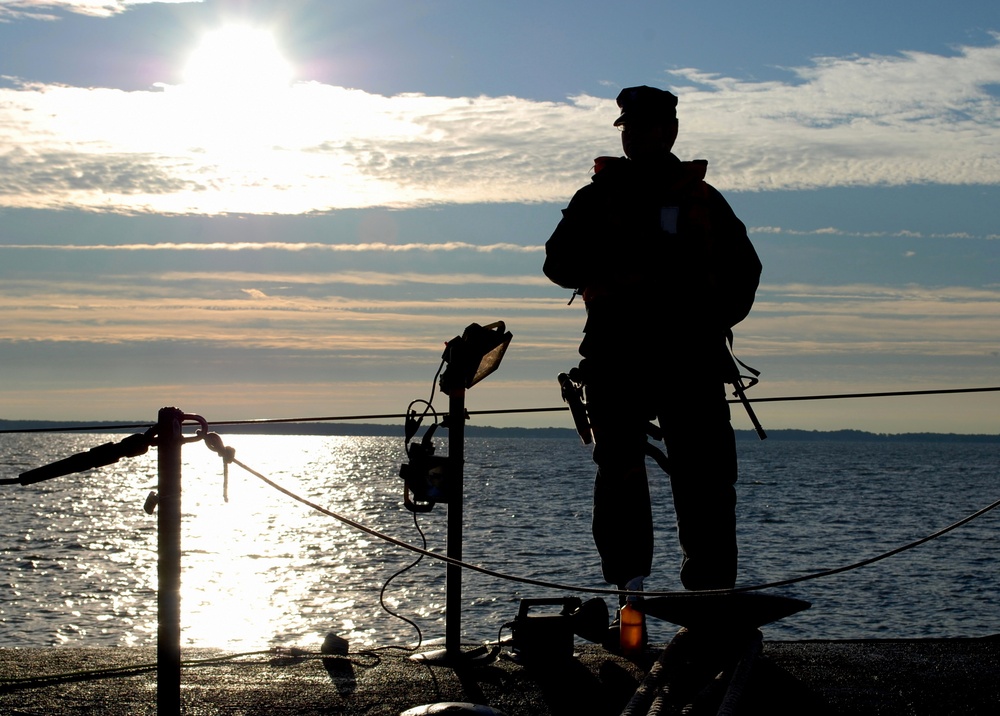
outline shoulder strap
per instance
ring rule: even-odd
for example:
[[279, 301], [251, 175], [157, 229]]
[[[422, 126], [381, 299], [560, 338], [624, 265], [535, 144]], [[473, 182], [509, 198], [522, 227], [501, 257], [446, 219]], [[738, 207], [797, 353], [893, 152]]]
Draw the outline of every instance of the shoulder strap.
[[[724, 381], [734, 385], [734, 395], [739, 398], [749, 417], [759, 438], [763, 441], [767, 437], [766, 433], [757, 418], [749, 401], [746, 397], [745, 391], [757, 383], [760, 372], [737, 359], [732, 351], [733, 335], [731, 329], [727, 329], [726, 336], [729, 356], [732, 361], [732, 371]], [[753, 375], [746, 378], [750, 381], [749, 385], [744, 386], [743, 381], [744, 376], [740, 374], [737, 364], [749, 371]]]

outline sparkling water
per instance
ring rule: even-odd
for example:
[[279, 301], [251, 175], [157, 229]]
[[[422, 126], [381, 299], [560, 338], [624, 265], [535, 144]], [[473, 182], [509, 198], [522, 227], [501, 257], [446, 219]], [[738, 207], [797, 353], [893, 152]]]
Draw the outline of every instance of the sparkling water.
[[[414, 562], [418, 555], [328, 517], [277, 492], [237, 466], [230, 466], [229, 503], [223, 500], [223, 461], [199, 442], [183, 447], [182, 644], [250, 651], [274, 645], [317, 646], [331, 630], [359, 645], [414, 645], [418, 632], [380, 606], [380, 591], [392, 575]], [[773, 582], [855, 563], [926, 536], [1000, 498], [1000, 444], [847, 442], [740, 441], [739, 522], [741, 586]], [[0, 645], [7, 647], [147, 645], [156, 642], [156, 518], [142, 511], [146, 496], [157, 484], [155, 447], [148, 454], [83, 474], [70, 475], [31, 486], [0, 486]], [[590, 534], [592, 467], [590, 450], [571, 438], [470, 438], [466, 441], [463, 560], [506, 574], [564, 585], [605, 588]], [[995, 596], [1000, 588], [999, 509], [941, 538], [878, 563], [838, 575], [770, 590], [810, 601], [813, 608], [765, 627], [767, 639], [985, 636], [1000, 632]], [[239, 461], [321, 506], [409, 544], [422, 545], [412, 514], [404, 509], [399, 466], [405, 460], [402, 438], [251, 435], [224, 436]], [[571, 592], [464, 572], [461, 619], [464, 641], [493, 641], [516, 614], [521, 597], [567, 597]], [[385, 605], [420, 626], [425, 645], [445, 635], [445, 563], [427, 556], [388, 584]], [[86, 434], [0, 434], [0, 478], [6, 478], [124, 436]], [[668, 479], [649, 463], [658, 543], [648, 590], [677, 590], [678, 555]], [[432, 551], [446, 553], [447, 505], [415, 517]], [[677, 627], [653, 621], [650, 638], [666, 641]], [[438, 438], [438, 454], [447, 454], [447, 432]]]

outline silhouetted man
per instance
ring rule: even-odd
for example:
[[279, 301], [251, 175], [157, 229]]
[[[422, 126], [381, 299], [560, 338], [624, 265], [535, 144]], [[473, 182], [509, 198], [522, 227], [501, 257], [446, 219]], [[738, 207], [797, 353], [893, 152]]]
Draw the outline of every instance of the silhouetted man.
[[706, 160], [682, 162], [670, 152], [678, 133], [677, 97], [663, 90], [642, 86], [623, 89], [616, 100], [622, 112], [613, 124], [621, 129], [625, 158], [599, 157], [591, 183], [576, 192], [546, 246], [545, 274], [555, 283], [583, 294], [587, 312], [581, 367], [595, 444], [594, 459], [598, 467], [594, 493], [593, 532], [606, 580], [621, 589], [640, 590], [652, 567], [653, 528], [645, 466], [646, 424], [655, 417], [660, 423], [670, 463], [672, 489], [682, 554], [681, 581], [687, 589], [731, 588], [735, 584], [737, 561], [735, 506], [736, 452], [723, 378], [729, 358], [725, 337], [750, 311], [762, 267], [743, 225], [719, 192], [705, 182]]

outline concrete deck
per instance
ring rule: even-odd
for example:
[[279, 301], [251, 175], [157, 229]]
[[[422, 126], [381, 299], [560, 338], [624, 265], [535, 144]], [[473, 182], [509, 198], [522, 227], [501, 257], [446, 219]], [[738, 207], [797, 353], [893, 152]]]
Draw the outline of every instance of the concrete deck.
[[[397, 651], [352, 654], [342, 657], [251, 655], [209, 664], [186, 666], [182, 674], [182, 714], [271, 714], [396, 716], [415, 706], [441, 702], [470, 702], [491, 706], [509, 716], [619, 716], [659, 651], [651, 649], [637, 664], [607, 653], [598, 646], [580, 643], [572, 661], [525, 668], [504, 657], [488, 665], [457, 669], [420, 663]], [[756, 662], [740, 711], [755, 714], [839, 714], [891, 716], [1000, 715], [1000, 637], [983, 639], [875, 641], [764, 642], [763, 657]], [[156, 654], [153, 648], [0, 649], [0, 715], [35, 716], [42, 714], [100, 714], [138, 716], [156, 713]], [[185, 650], [184, 660], [227, 656], [219, 651]], [[134, 670], [111, 674], [73, 672], [109, 668]]]

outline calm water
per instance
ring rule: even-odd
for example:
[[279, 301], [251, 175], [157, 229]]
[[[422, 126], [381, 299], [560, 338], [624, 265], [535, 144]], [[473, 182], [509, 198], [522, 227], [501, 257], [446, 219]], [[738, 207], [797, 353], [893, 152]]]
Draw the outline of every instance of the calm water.
[[[277, 644], [316, 647], [328, 631], [336, 631], [358, 645], [413, 644], [414, 628], [386, 614], [378, 603], [384, 581], [415, 558], [411, 553], [355, 530], [285, 497], [236, 466], [231, 467], [228, 504], [223, 501], [221, 459], [197, 442], [184, 447], [182, 621], [184, 644], [250, 651]], [[741, 442], [740, 508], [741, 586], [774, 581], [850, 564], [929, 534], [1000, 498], [1000, 445], [843, 443]], [[0, 486], [0, 646], [154, 644], [156, 635], [156, 519], [141, 510], [147, 493], [156, 486], [156, 456], [154, 452], [85, 474], [69, 476], [28, 487]], [[996, 595], [1000, 589], [999, 509], [934, 542], [857, 571], [784, 588], [780, 592], [812, 601], [812, 609], [765, 628], [768, 639], [961, 636], [1000, 634]], [[572, 438], [561, 440], [468, 439], [467, 444], [464, 559], [501, 572], [585, 587], [604, 587], [589, 532], [592, 467], [588, 450]], [[323, 506], [410, 543], [421, 544], [410, 513], [402, 508], [401, 438], [250, 436], [225, 436], [240, 461]], [[516, 615], [519, 598], [567, 594], [466, 572], [463, 588], [462, 632], [468, 641], [495, 639], [501, 626]], [[385, 598], [390, 607], [421, 625], [426, 643], [444, 637], [445, 567], [439, 560], [427, 559], [391, 583]], [[5, 478], [123, 436], [42, 434], [0, 436], [0, 477]], [[680, 589], [669, 486], [654, 467], [652, 486], [659, 529], [655, 572], [646, 589]], [[431, 549], [445, 552], [446, 507], [419, 517]], [[655, 625], [652, 639], [668, 639], [675, 627]], [[446, 434], [437, 443], [446, 455]]]

